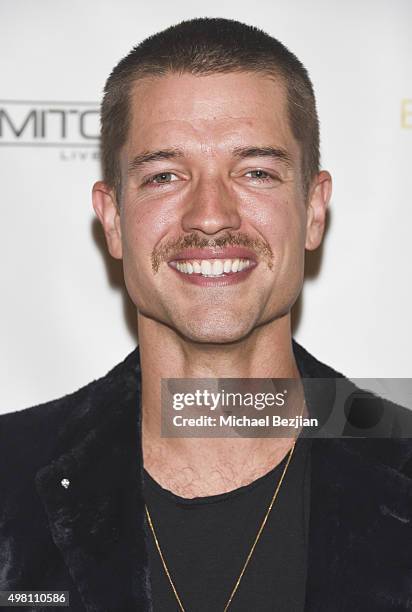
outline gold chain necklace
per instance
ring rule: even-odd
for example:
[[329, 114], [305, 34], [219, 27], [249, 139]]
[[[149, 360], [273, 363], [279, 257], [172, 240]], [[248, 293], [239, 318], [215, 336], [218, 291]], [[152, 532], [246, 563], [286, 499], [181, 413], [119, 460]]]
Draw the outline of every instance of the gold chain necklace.
[[[290, 451], [287, 461], [273, 495], [266, 513], [260, 526], [254, 541], [238, 578], [227, 602], [224, 608], [223, 612], [227, 611], [239, 586], [241, 580], [252, 556], [255, 548], [267, 521], [275, 501], [288, 468], [296, 443], [296, 439], [295, 439]], [[185, 609], [177, 592], [176, 588], [172, 579], [162, 552], [147, 505], [145, 505], [145, 508], [148, 521], [162, 564], [176, 599], [180, 608], [181, 612], [185, 612]]]

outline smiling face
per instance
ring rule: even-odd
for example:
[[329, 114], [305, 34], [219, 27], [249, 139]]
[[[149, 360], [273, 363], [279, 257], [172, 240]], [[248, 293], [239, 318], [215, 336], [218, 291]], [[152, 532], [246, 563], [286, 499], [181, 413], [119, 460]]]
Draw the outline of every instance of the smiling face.
[[327, 202], [330, 194], [330, 176], [322, 172], [314, 179], [307, 200], [303, 191], [300, 148], [293, 136], [289, 125], [284, 87], [280, 81], [254, 73], [229, 73], [204, 76], [170, 74], [166, 76], [140, 80], [134, 85], [131, 98], [131, 121], [128, 140], [121, 153], [122, 195], [120, 210], [116, 209], [113, 191], [100, 182], [94, 186], [94, 208], [103, 225], [111, 255], [123, 259], [125, 281], [129, 293], [140, 314], [165, 324], [192, 341], [224, 343], [240, 340], [256, 327], [288, 314], [302, 288], [305, 248], [317, 248], [322, 237]]

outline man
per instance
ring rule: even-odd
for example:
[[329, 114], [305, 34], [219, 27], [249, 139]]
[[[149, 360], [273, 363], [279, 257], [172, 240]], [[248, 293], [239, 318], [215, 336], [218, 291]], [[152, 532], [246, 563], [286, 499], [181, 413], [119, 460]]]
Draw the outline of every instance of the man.
[[81, 612], [145, 610], [367, 611], [412, 609], [411, 503], [412, 499], [412, 445], [408, 439], [397, 439], [410, 424], [409, 415], [390, 403], [374, 404], [370, 412], [362, 400], [347, 423], [381, 427], [377, 439], [278, 437], [193, 438], [161, 436], [161, 379], [219, 378], [322, 379], [327, 382], [313, 396], [305, 390], [305, 415], [319, 415], [323, 424], [333, 405], [334, 379], [347, 380], [292, 341], [290, 312], [302, 288], [305, 250], [315, 250], [322, 242], [332, 177], [319, 169], [319, 130], [313, 89], [305, 68], [282, 44], [256, 28], [225, 19], [195, 19], [170, 28], [145, 40], [117, 65], [107, 81], [102, 108], [102, 148], [104, 179], [93, 186], [93, 204], [112, 256], [123, 260], [125, 284], [136, 309], [140, 346], [106, 376], [60, 400], [2, 417], [1, 542], [0, 587], [4, 590], [70, 591], [70, 609]]

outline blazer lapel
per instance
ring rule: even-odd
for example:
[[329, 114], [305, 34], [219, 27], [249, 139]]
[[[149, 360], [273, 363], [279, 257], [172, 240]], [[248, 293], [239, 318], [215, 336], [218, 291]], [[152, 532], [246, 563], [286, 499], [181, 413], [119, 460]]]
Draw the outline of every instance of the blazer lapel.
[[47, 514], [52, 536], [78, 589], [85, 608], [88, 612], [151, 611], [147, 554], [144, 536], [145, 513], [142, 492], [142, 456], [140, 440], [140, 372], [137, 348], [124, 363], [103, 379], [92, 384], [84, 398], [75, 409], [74, 416], [65, 427], [59, 445], [59, 449], [68, 449], [36, 474], [36, 485]]

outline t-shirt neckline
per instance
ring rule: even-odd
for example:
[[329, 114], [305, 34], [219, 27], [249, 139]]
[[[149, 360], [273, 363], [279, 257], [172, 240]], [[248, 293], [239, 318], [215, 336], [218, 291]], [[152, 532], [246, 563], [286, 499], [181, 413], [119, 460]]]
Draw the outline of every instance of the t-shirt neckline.
[[[169, 502], [179, 505], [192, 506], [216, 503], [224, 502], [232, 499], [240, 495], [246, 494], [257, 487], [264, 484], [273, 477], [283, 470], [288, 459], [290, 450], [288, 451], [283, 459], [273, 468], [266, 473], [246, 485], [241, 486], [227, 492], [208, 496], [203, 496], [191, 498], [185, 498], [178, 495], [169, 490], [164, 488], [143, 468], [144, 476], [144, 482], [145, 486], [149, 486], [153, 492], [169, 500]], [[295, 448], [294, 455], [299, 445], [297, 441]]]

